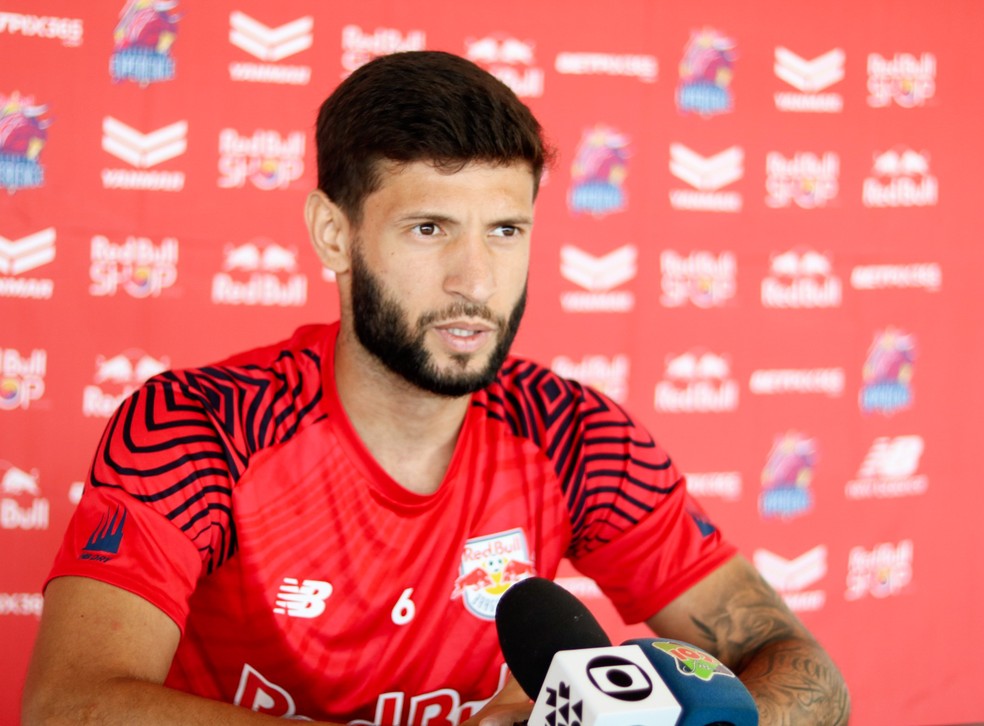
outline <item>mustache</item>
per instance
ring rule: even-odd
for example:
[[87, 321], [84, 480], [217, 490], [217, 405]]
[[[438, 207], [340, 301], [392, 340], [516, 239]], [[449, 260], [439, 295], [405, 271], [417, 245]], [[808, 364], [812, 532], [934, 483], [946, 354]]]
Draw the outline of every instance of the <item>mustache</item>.
[[487, 306], [470, 303], [457, 302], [439, 311], [433, 311], [422, 315], [417, 322], [417, 329], [421, 330], [434, 323], [443, 320], [464, 317], [484, 320], [501, 329], [505, 324], [505, 318], [495, 315]]

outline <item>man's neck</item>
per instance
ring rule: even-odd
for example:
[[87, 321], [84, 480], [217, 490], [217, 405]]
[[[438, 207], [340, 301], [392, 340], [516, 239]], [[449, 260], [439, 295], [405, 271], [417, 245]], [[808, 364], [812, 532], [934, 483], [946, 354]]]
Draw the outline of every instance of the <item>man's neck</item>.
[[351, 424], [367, 449], [381, 467], [403, 488], [419, 494], [432, 494], [440, 487], [454, 452], [458, 436], [470, 403], [470, 396], [450, 398], [428, 392], [414, 386], [388, 369], [360, 345], [350, 329], [347, 333], [344, 327], [339, 333], [335, 349], [335, 381], [340, 401]]

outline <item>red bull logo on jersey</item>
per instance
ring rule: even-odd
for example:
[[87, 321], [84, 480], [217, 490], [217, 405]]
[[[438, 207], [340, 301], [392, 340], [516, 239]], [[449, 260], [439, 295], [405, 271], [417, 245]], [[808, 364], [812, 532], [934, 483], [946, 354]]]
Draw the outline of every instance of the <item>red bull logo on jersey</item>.
[[763, 490], [759, 499], [759, 511], [762, 518], [787, 520], [804, 514], [812, 509], [814, 499], [811, 485], [817, 458], [817, 447], [815, 441], [798, 432], [789, 432], [775, 438], [774, 444], [762, 473]]
[[912, 383], [916, 353], [916, 344], [913, 336], [899, 329], [889, 327], [875, 335], [862, 370], [863, 383], [859, 397], [859, 406], [863, 413], [880, 413], [889, 415], [911, 407], [913, 398]]
[[680, 64], [680, 81], [677, 89], [676, 98], [678, 110], [685, 114], [693, 113], [705, 117], [731, 112], [733, 108], [733, 95], [730, 88], [733, 77], [733, 68], [736, 56], [736, 42], [715, 29], [706, 27], [692, 32]]
[[537, 574], [528, 549], [525, 534], [522, 529], [518, 528], [504, 532], [467, 540], [462, 555], [459, 577], [455, 580], [451, 596], [452, 600], [461, 598], [467, 610], [480, 619], [494, 620], [496, 607], [501, 596], [512, 584]]
[[40, 155], [47, 141], [47, 130], [52, 120], [47, 116], [48, 106], [36, 102], [33, 96], [23, 96], [15, 91], [10, 95], [0, 94], [0, 187], [12, 193], [20, 189], [38, 188], [44, 185], [44, 168], [41, 162]]
[[6, 461], [0, 461], [0, 529], [9, 530], [47, 530], [50, 522], [50, 502], [42, 494], [40, 486], [40, 475], [37, 469], [26, 471]]
[[624, 185], [630, 151], [628, 136], [603, 124], [599, 124], [583, 133], [571, 170], [572, 184], [568, 199], [569, 210], [574, 213], [588, 213], [597, 217], [625, 210], [627, 203]]
[[176, 10], [178, 4], [177, 0], [128, 0], [120, 14], [120, 18], [114, 31], [114, 49], [110, 61], [110, 73], [114, 82], [133, 81], [144, 87], [151, 83], [172, 80], [175, 74], [175, 62], [170, 53], [177, 36], [177, 24], [181, 17]]

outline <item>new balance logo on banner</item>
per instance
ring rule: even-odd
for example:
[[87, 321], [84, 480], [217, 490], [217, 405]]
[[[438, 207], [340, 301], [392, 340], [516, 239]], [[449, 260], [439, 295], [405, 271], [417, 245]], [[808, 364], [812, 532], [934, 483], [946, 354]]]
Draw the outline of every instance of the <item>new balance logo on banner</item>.
[[928, 477], [917, 472], [924, 447], [923, 437], [916, 435], [902, 435], [894, 438], [886, 437], [876, 438], [858, 471], [857, 478], [848, 482], [845, 488], [845, 494], [848, 499], [893, 498], [925, 494], [928, 488]]
[[806, 60], [784, 47], [776, 47], [775, 52], [775, 62], [774, 69], [776, 76], [785, 81], [800, 91], [807, 93], [814, 93], [824, 89], [843, 79], [845, 55], [843, 50], [836, 48], [810, 61]]
[[774, 97], [776, 108], [781, 111], [800, 112], [840, 112], [843, 108], [843, 97], [836, 93], [818, 93], [843, 79], [845, 56], [843, 49], [836, 48], [809, 61], [781, 46], [775, 48], [775, 60], [774, 71], [776, 76], [795, 88], [800, 93], [784, 92], [777, 92]]
[[274, 62], [298, 53], [312, 46], [313, 40], [313, 17], [305, 16], [272, 29], [240, 11], [233, 11], [230, 15], [230, 43], [263, 61]]
[[634, 294], [628, 291], [617, 291], [613, 289], [636, 277], [637, 271], [637, 249], [634, 245], [628, 244], [600, 257], [596, 257], [568, 244], [561, 248], [560, 272], [563, 277], [589, 292], [564, 292], [561, 296], [561, 307], [568, 312], [626, 312], [634, 307]]
[[743, 177], [744, 152], [739, 146], [733, 146], [710, 157], [704, 157], [682, 144], [673, 142], [670, 147], [669, 170], [673, 175], [698, 191], [671, 188], [669, 195], [671, 206], [676, 209], [697, 211], [738, 212], [742, 206], [742, 197], [736, 192], [720, 192], [722, 188]]
[[567, 279], [590, 291], [608, 291], [633, 278], [637, 271], [636, 265], [637, 251], [632, 245], [626, 245], [601, 257], [595, 257], [573, 246], [564, 246], [561, 250], [561, 274]]
[[180, 121], [147, 134], [142, 133], [108, 115], [103, 121], [103, 130], [102, 149], [137, 168], [148, 168], [183, 154], [186, 150], [188, 125], [186, 121]]
[[103, 169], [101, 174], [104, 189], [135, 189], [157, 191], [180, 191], [184, 187], [185, 175], [180, 171], [142, 171], [183, 154], [187, 148], [188, 122], [183, 120], [145, 134], [107, 115], [103, 120], [102, 149], [140, 171], [125, 169]]
[[0, 235], [0, 273], [16, 275], [26, 271], [34, 269], [50, 262], [55, 258], [55, 244], [56, 234], [54, 228], [48, 228], [16, 240], [10, 240]]
[[793, 611], [814, 611], [820, 609], [825, 603], [826, 595], [824, 591], [806, 589], [827, 575], [827, 549], [825, 545], [820, 545], [795, 558], [788, 560], [767, 550], [761, 549], [756, 551], [753, 556], [754, 564], [765, 580], [781, 594]]

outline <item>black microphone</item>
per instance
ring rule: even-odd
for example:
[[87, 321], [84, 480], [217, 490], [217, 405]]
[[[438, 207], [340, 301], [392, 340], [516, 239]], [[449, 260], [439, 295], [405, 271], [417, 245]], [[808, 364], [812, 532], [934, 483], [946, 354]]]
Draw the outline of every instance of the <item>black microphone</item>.
[[496, 613], [496, 626], [503, 655], [517, 682], [535, 702], [528, 726], [758, 726], [758, 710], [749, 692], [731, 671], [706, 652], [689, 644], [657, 638], [635, 639], [615, 648], [593, 616], [580, 601], [557, 584], [542, 578], [529, 578], [511, 586], [500, 599]]

